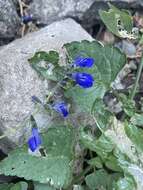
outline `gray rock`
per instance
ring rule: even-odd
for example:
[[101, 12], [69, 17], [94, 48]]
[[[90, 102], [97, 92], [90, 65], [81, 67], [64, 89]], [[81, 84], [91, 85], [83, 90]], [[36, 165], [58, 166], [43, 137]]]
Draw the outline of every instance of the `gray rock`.
[[56, 20], [58, 20], [67, 17], [73, 17], [78, 18], [80, 19], [83, 15], [90, 7], [94, 1], [94, 0], [56, 0], [35, 0], [30, 4], [30, 8], [29, 11], [33, 14], [34, 18], [37, 18], [38, 22], [46, 24], [48, 24]]
[[108, 9], [108, 4], [109, 2], [120, 8], [130, 9], [131, 8], [139, 8], [141, 9], [143, 5], [143, 1], [141, 0], [90, 0], [42, 0], [34, 0], [30, 5], [29, 10], [29, 14], [32, 14], [34, 19], [38, 21], [36, 21], [40, 26], [46, 25], [63, 18], [69, 18], [69, 17], [73, 18], [81, 23], [85, 29], [91, 33], [94, 37], [94, 29], [96, 24], [100, 24], [100, 18], [98, 12], [101, 9]]
[[[36, 72], [31, 68], [27, 60], [33, 55], [35, 51], [42, 50], [46, 51], [53, 50], [57, 50], [64, 56], [62, 47], [65, 43], [73, 41], [80, 41], [84, 39], [89, 40], [93, 40], [90, 36], [86, 31], [81, 28], [81, 26], [71, 19], [67, 19], [62, 21], [54, 23], [36, 32], [29, 34], [23, 38], [14, 41], [8, 45], [4, 46], [0, 51], [1, 64], [0, 75], [0, 131], [3, 135], [4, 132], [7, 136], [7, 140], [6, 138], [0, 140], [0, 147], [5, 153], [9, 150], [14, 147], [14, 143], [21, 144], [26, 136], [30, 131], [30, 127], [27, 125], [21, 125], [21, 122], [25, 120], [33, 110], [34, 106], [31, 100], [31, 96], [35, 95], [43, 99], [48, 89], [48, 85], [46, 81], [42, 81], [38, 76]], [[42, 116], [36, 115], [38, 120], [41, 116], [46, 122], [45, 112]], [[60, 60], [64, 60], [62, 55]], [[43, 123], [40, 123], [42, 128]]]
[[12, 0], [0, 0], [0, 45], [4, 45], [3, 44], [7, 43], [15, 38], [17, 32], [20, 25], [20, 18], [19, 18], [17, 13], [16, 8]]

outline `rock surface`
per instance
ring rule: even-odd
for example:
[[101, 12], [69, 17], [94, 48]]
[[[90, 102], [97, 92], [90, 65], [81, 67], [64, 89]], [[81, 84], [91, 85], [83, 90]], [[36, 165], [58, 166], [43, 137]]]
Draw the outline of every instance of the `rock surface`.
[[[33, 110], [34, 106], [31, 100], [31, 96], [35, 95], [41, 98], [41, 100], [46, 93], [48, 88], [47, 82], [40, 79], [37, 74], [30, 66], [27, 60], [38, 50], [42, 50], [46, 51], [53, 50], [61, 51], [61, 48], [65, 43], [73, 41], [80, 41], [84, 39], [88, 40], [92, 40], [91, 36], [84, 30], [81, 26], [71, 19], [67, 19], [59, 22], [56, 22], [36, 32], [29, 34], [23, 38], [14, 41], [8, 45], [4, 46], [0, 51], [1, 62], [0, 77], [0, 130], [1, 134], [6, 133], [8, 138], [0, 139], [0, 149], [2, 149], [5, 153], [15, 145], [13, 143], [19, 144], [22, 142], [30, 128], [26, 128], [19, 125]], [[46, 121], [48, 117], [44, 117]]]
[[9, 42], [10, 41], [14, 39], [17, 31], [20, 25], [20, 18], [19, 18], [17, 13], [16, 8], [12, 0], [0, 0], [0, 45], [2, 45]]
[[33, 14], [34, 18], [37, 18], [37, 21], [41, 23], [48, 24], [56, 20], [58, 20], [67, 17], [71, 17], [80, 18], [82, 17], [84, 12], [91, 6], [94, 1], [94, 0], [56, 0], [35, 0], [30, 4], [30, 8], [29, 11]]
[[[141, 8], [142, 5], [143, 7], [143, 1], [141, 0], [93, 0], [60, 0], [62, 1], [56, 0], [44, 0], [38, 1], [40, 0], [34, 0], [30, 5], [29, 12], [33, 15], [36, 20], [37, 18], [37, 22], [44, 24], [48, 24], [56, 20], [58, 20], [64, 18], [70, 17], [81, 20], [84, 22], [85, 19], [86, 23], [88, 21], [92, 22], [93, 18], [95, 19], [98, 17], [98, 13], [99, 9], [103, 9], [108, 7], [107, 4], [109, 2], [114, 4], [122, 8]], [[92, 20], [89, 20], [91, 16]]]

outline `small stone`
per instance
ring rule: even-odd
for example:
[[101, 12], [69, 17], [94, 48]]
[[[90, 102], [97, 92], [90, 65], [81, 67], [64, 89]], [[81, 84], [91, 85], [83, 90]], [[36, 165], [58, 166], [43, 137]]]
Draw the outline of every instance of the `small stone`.
[[134, 57], [136, 54], [136, 48], [134, 44], [128, 41], [124, 40], [123, 39], [122, 45], [122, 49], [127, 56], [128, 57]]
[[109, 44], [113, 44], [115, 40], [115, 39], [114, 35], [110, 32], [109, 31], [105, 31], [103, 35], [103, 42]]
[[130, 60], [132, 61], [129, 61], [129, 66], [131, 70], [137, 70], [137, 66], [134, 60]]

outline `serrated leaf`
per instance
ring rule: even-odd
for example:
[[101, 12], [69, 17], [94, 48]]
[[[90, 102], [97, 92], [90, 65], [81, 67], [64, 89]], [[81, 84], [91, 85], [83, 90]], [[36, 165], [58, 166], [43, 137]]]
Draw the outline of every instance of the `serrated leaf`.
[[143, 130], [139, 128], [138, 128], [135, 126], [131, 124], [126, 124], [125, 126], [125, 130], [128, 137], [129, 139], [130, 137], [130, 139], [136, 147], [136, 148], [141, 150], [143, 153]]
[[89, 73], [93, 76], [95, 81], [93, 87], [86, 89], [81, 88], [77, 85], [67, 91], [66, 91], [65, 95], [68, 97], [72, 97], [75, 103], [76, 103], [80, 106], [81, 110], [87, 112], [91, 112], [92, 108], [93, 105], [96, 99], [102, 99], [106, 91], [108, 91], [110, 88], [111, 83], [114, 81], [118, 73], [126, 63], [126, 58], [124, 54], [119, 51], [119, 49], [107, 45], [103, 46], [103, 45], [96, 41], [91, 42], [87, 41], [84, 41], [80, 42], [74, 42], [65, 45], [66, 48], [70, 58], [73, 60], [77, 57], [83, 55], [85, 56], [83, 57], [90, 57], [94, 58], [95, 62], [93, 67], [87, 69], [87, 68], [78, 69], [77, 71], [79, 71]]
[[[85, 180], [87, 185], [90, 189], [90, 190], [94, 190], [98, 189], [99, 190], [99, 189], [104, 187], [105, 189], [107, 188], [108, 178], [108, 174], [103, 170], [98, 170], [100, 171], [96, 171], [96, 173], [93, 173], [86, 176]], [[104, 178], [104, 182], [103, 180]]]
[[[18, 149], [14, 151], [4, 160], [0, 164], [3, 167], [0, 167], [0, 173], [4, 173], [6, 175], [16, 175], [20, 177], [23, 177], [28, 180], [30, 179], [34, 181], [37, 181], [41, 183], [49, 183], [58, 188], [59, 187], [67, 186], [70, 182], [72, 178], [72, 165], [73, 153], [75, 138], [74, 129], [70, 126], [55, 125], [50, 128], [49, 127], [48, 132], [47, 132], [42, 135], [43, 136], [42, 141], [42, 145], [45, 149], [46, 153], [46, 157], [36, 157], [28, 154], [28, 149], [25, 147], [21, 149]], [[40, 171], [40, 177], [39, 175], [37, 171]], [[62, 171], [62, 175], [61, 176], [60, 171]]]
[[35, 64], [41, 61], [47, 61], [48, 63], [57, 64], [58, 64], [59, 60], [59, 54], [55, 51], [51, 51], [47, 52], [43, 51], [38, 51], [40, 52], [36, 52], [33, 57], [29, 59], [29, 62], [33, 64]]
[[50, 186], [46, 184], [34, 183], [34, 190], [57, 190], [53, 187], [50, 187]]
[[132, 116], [131, 120], [130, 120], [133, 125], [135, 125], [143, 127], [143, 115], [142, 114], [138, 114], [136, 113]]
[[20, 183], [12, 184], [13, 183], [7, 184], [0, 184], [0, 190], [27, 190], [28, 186], [29, 185], [25, 182], [18, 182]]
[[48, 132], [43, 135], [43, 146], [44, 146], [46, 150], [48, 155], [57, 156], [65, 156], [72, 160], [73, 156], [73, 152], [74, 148], [75, 136], [73, 128], [70, 126], [62, 126], [58, 125], [53, 127], [52, 127], [48, 129]]
[[45, 51], [39, 51], [41, 52], [36, 52], [34, 56], [33, 57], [29, 59], [29, 61], [33, 69], [41, 76], [46, 79], [52, 80], [55, 81], [61, 80], [63, 77], [63, 75], [64, 69], [58, 65], [59, 59], [59, 54], [55, 51], [43, 52]]
[[120, 10], [114, 6], [110, 4], [109, 3], [110, 8], [109, 11], [105, 11], [101, 10], [99, 12], [100, 17], [106, 26], [109, 30], [110, 31], [114, 34], [119, 37], [133, 39], [137, 38], [137, 34], [133, 32], [133, 19], [131, 15], [125, 10]]
[[102, 189], [107, 190], [111, 190], [112, 188], [112, 187], [114, 180], [115, 179], [117, 178], [118, 180], [118, 175], [116, 176], [108, 174], [105, 170], [101, 169], [102, 170], [98, 170], [94, 173], [92, 173], [86, 176], [85, 180], [87, 185], [90, 189], [91, 190], [98, 190]]
[[[68, 185], [71, 181], [71, 171], [72, 173], [71, 169], [70, 160], [66, 157], [62, 156], [58, 156], [52, 157], [54, 156], [44, 157], [38, 157], [27, 154], [27, 150], [17, 149], [9, 154], [9, 156], [0, 163], [0, 174], [15, 176], [23, 177], [28, 180], [39, 181], [37, 182], [50, 184], [57, 188], [64, 187], [68, 186]], [[39, 174], [40, 171], [40, 176]]]
[[10, 188], [14, 185], [12, 184], [8, 184], [4, 183], [6, 184], [0, 184], [0, 190], [10, 190]]

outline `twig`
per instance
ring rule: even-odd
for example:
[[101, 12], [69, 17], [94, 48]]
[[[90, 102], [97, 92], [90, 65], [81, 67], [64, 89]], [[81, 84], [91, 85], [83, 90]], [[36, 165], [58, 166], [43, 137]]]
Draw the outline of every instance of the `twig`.
[[136, 93], [137, 87], [138, 87], [138, 83], [140, 78], [143, 66], [143, 54], [141, 60], [141, 61], [138, 69], [136, 78], [134, 86], [131, 94], [131, 98], [129, 99], [133, 100]]
[[23, 16], [24, 16], [23, 7], [23, 2], [20, 0], [18, 0], [20, 9], [20, 15]]

